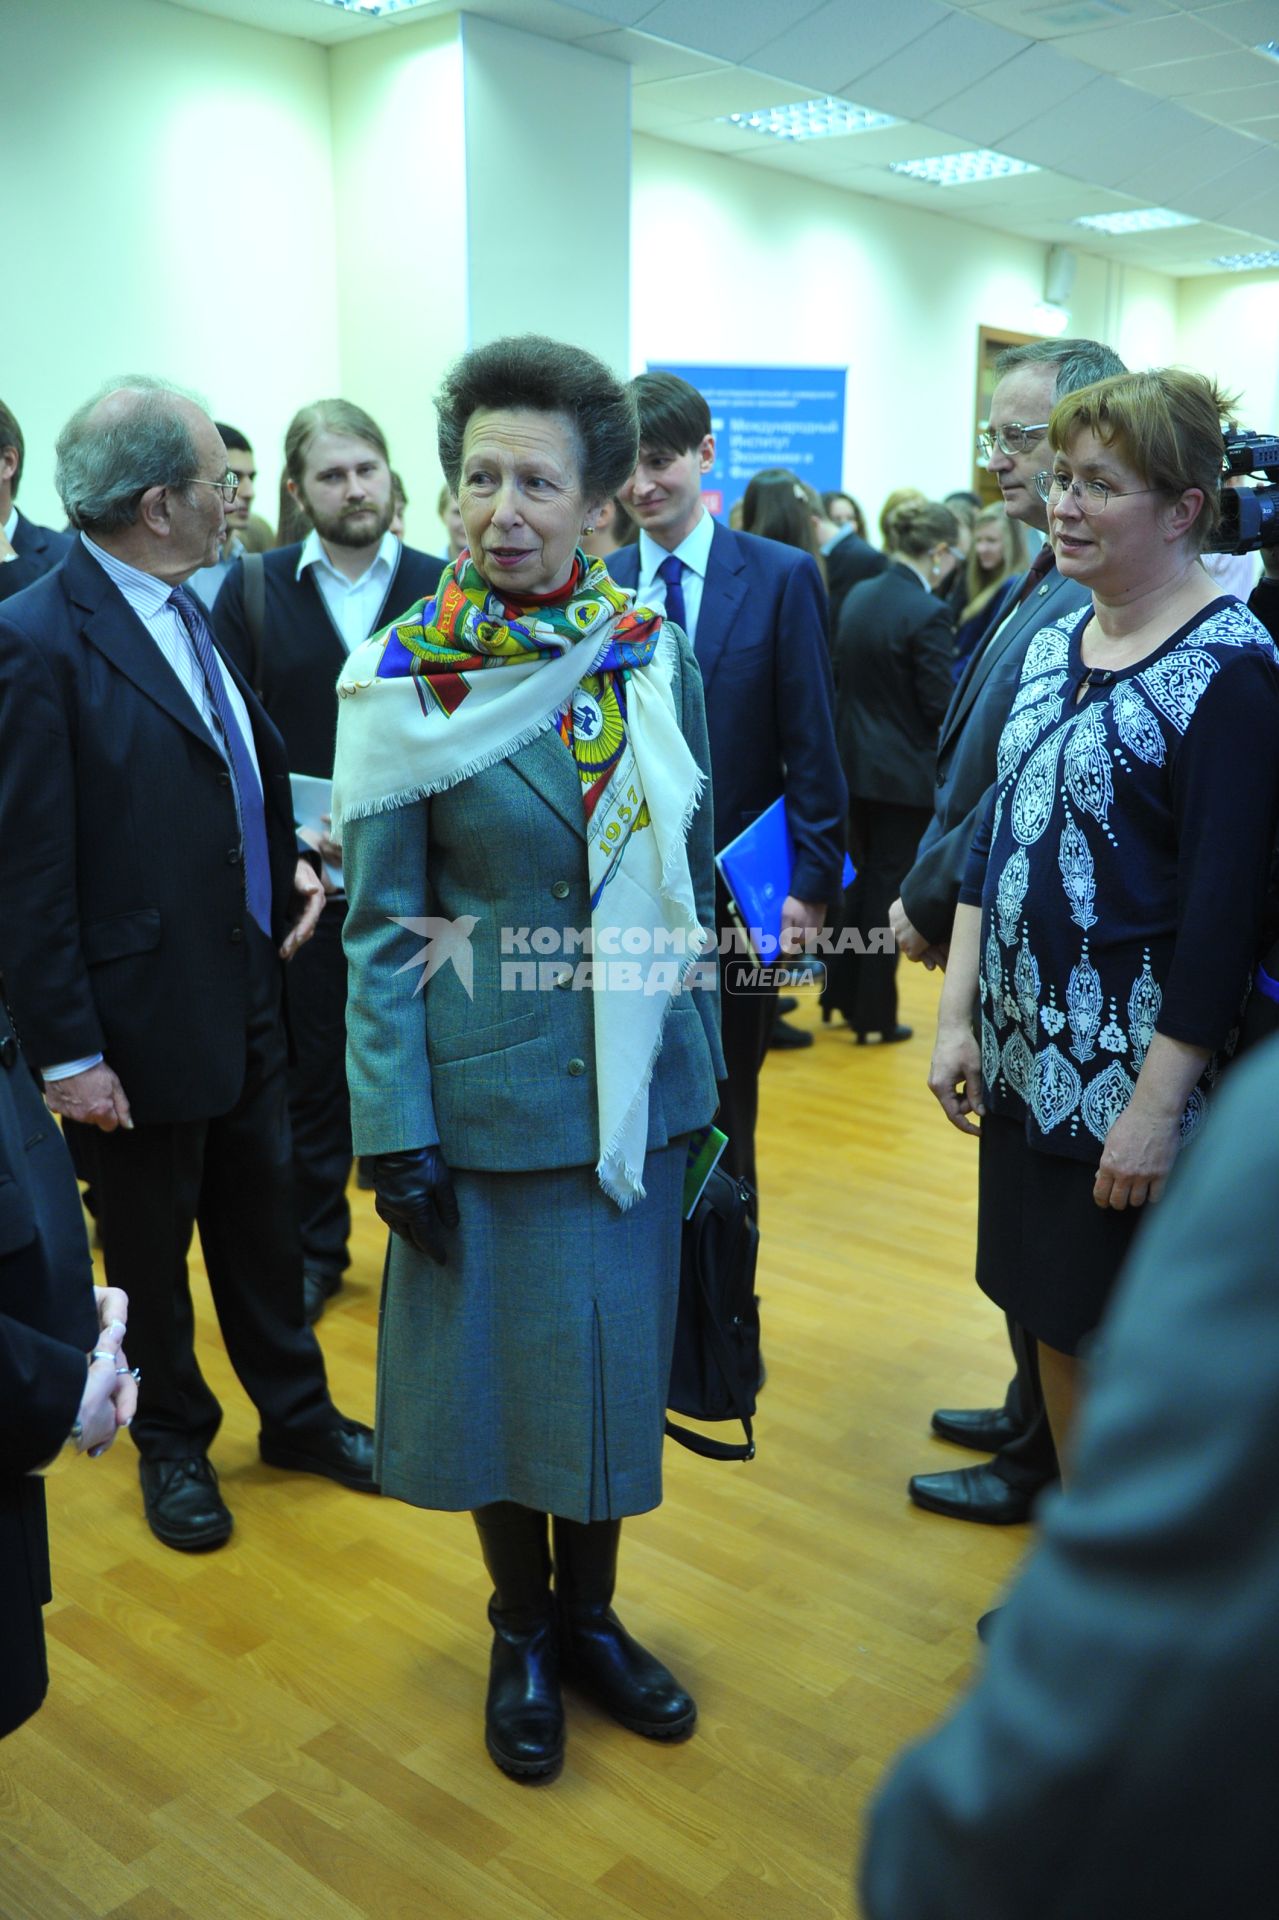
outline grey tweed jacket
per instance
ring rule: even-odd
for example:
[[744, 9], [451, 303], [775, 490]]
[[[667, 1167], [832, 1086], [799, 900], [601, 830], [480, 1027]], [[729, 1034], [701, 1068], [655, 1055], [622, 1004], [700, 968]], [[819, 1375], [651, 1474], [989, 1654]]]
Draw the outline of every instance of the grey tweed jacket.
[[[599, 1156], [592, 991], [582, 985], [571, 933], [590, 928], [586, 827], [577, 769], [554, 728], [506, 760], [421, 803], [346, 823], [343, 838], [348, 910], [344, 939], [349, 962], [347, 1058], [355, 1152], [365, 1154], [439, 1144], [451, 1165], [498, 1172], [593, 1165]], [[714, 966], [710, 985], [675, 996], [650, 1084], [648, 1148], [655, 1148], [712, 1120], [723, 1069]], [[696, 761], [710, 772], [701, 675], [684, 635], [680, 640], [673, 690], [677, 715]], [[701, 924], [714, 927], [712, 796], [709, 779], [689, 834], [689, 856]], [[423, 962], [423, 939], [397, 922], [425, 918], [452, 923], [452, 931], [435, 933]]]

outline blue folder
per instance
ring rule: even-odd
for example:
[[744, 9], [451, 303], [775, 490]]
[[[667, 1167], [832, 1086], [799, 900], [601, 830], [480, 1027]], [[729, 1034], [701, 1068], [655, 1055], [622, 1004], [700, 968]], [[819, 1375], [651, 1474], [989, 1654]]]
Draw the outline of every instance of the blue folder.
[[[789, 893], [795, 852], [787, 818], [784, 798], [779, 798], [716, 855], [716, 864], [729, 895], [732, 908], [746, 933], [758, 964], [769, 965], [779, 958], [782, 906]], [[852, 884], [856, 871], [846, 853], [842, 881], [845, 888]]]

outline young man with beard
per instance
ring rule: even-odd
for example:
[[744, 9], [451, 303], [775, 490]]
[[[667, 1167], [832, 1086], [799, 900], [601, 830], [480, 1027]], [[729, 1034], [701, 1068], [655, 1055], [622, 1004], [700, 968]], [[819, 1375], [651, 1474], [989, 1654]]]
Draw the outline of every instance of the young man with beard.
[[[368, 413], [347, 400], [329, 399], [301, 408], [285, 433], [285, 460], [289, 491], [309, 514], [312, 529], [300, 543], [238, 560], [218, 598], [214, 622], [220, 640], [253, 685], [285, 739], [291, 771], [328, 779], [332, 775], [337, 713], [335, 682], [349, 652], [412, 603], [436, 590], [445, 561], [406, 546], [390, 530], [395, 501], [386, 437]], [[325, 840], [327, 907], [301, 968], [289, 978], [289, 1009], [296, 1053], [290, 1088], [295, 1185], [304, 1256], [307, 1318], [313, 1322], [339, 1287], [347, 1266], [350, 1219], [346, 1190], [352, 1155], [345, 1063], [346, 962], [341, 941], [347, 906], [340, 884], [341, 850]]]
[[198, 570], [187, 583], [189, 591], [195, 593], [207, 611], [211, 611], [234, 563], [246, 549], [244, 537], [256, 491], [256, 460], [250, 443], [240, 430], [224, 422], [215, 422], [217, 429], [227, 450], [228, 471], [236, 474], [238, 485], [235, 499], [225, 509], [226, 531], [217, 558], [212, 565]]

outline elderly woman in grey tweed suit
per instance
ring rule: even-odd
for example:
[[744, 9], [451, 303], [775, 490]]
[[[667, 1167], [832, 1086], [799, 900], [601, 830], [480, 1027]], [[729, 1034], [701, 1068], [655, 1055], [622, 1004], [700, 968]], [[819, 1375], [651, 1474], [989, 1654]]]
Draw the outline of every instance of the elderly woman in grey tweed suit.
[[722, 1066], [712, 968], [696, 967], [713, 922], [712, 833], [701, 679], [685, 635], [638, 607], [577, 544], [636, 461], [637, 421], [629, 392], [586, 353], [527, 336], [470, 352], [450, 371], [439, 399], [441, 463], [459, 502], [469, 545], [428, 598], [353, 655], [342, 678], [334, 804], [344, 846], [350, 979], [348, 1064], [356, 1151], [372, 1157], [378, 1211], [392, 1229], [379, 1337], [377, 1469], [384, 1492], [425, 1507], [472, 1511], [494, 1589], [486, 1741], [495, 1763], [514, 1777], [546, 1777], [560, 1764], [564, 1742], [561, 1673], [636, 1732], [668, 1741], [691, 1733], [697, 1708], [671, 1673], [628, 1634], [612, 1609], [621, 1520], [659, 1504], [664, 1413], [674, 1329], [687, 1135], [713, 1118]]

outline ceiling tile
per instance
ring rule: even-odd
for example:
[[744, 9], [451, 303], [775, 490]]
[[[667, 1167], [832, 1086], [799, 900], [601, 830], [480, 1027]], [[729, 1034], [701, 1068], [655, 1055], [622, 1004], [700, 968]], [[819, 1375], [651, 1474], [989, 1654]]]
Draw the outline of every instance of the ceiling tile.
[[1191, 96], [1180, 103], [1225, 125], [1232, 125], [1250, 118], [1258, 118], [1279, 109], [1279, 68], [1276, 68], [1276, 81], [1268, 85], [1253, 85]]
[[1235, 208], [1257, 192], [1258, 171], [1254, 162], [1250, 161], [1213, 179], [1185, 189], [1178, 195], [1178, 204], [1184, 210], [1195, 214], [1201, 219], [1217, 221], [1232, 219]]
[[1044, 102], [1063, 103], [1097, 81], [1093, 71], [1079, 63], [1067, 60], [1048, 47], [1032, 45], [974, 86], [959, 91], [929, 111], [929, 122], [948, 132], [970, 139], [976, 147], [997, 147], [1007, 135], [1039, 114]]
[[1134, 142], [1132, 171], [1116, 177], [1114, 184], [1140, 202], [1158, 203], [1162, 194], [1176, 195], [1188, 187], [1211, 179], [1248, 160], [1256, 149], [1256, 144], [1241, 133], [1200, 122], [1194, 140], [1155, 162]]
[[1056, 43], [1059, 50], [1111, 74], [1127, 73], [1133, 68], [1213, 56], [1231, 52], [1231, 43], [1211, 26], [1213, 15], [1178, 14], [1157, 20], [1131, 24], [1118, 22], [1108, 28], [1069, 35]]
[[584, 49], [626, 62], [632, 67], [633, 83], [637, 86], [660, 80], [680, 78], [721, 70], [722, 64], [709, 57], [633, 30], [617, 29], [601, 33], [592, 32], [578, 42]]
[[[733, 0], [730, 6], [722, 0], [659, 0], [644, 13], [644, 31], [726, 60], [742, 61], [751, 57], [762, 45], [777, 38], [777, 0]], [[788, 0], [789, 11], [800, 20], [820, 6], [820, 0]]]
[[880, 65], [861, 75], [856, 83], [865, 104], [915, 120], [926, 120], [931, 109], [964, 88], [978, 84], [1032, 44], [1023, 38], [988, 23], [951, 15]]
[[736, 112], [748, 113], [766, 107], [795, 104], [808, 97], [805, 91], [749, 70], [727, 64], [699, 74], [643, 83], [635, 87], [635, 97], [647, 99], [669, 111], [682, 113], [690, 120], [708, 121]]
[[1227, 4], [1213, 7], [1207, 16], [1215, 29], [1251, 46], [1279, 37], [1279, 9], [1274, 0], [1228, 0]]
[[633, 25], [646, 14], [653, 10], [654, 0], [571, 0], [571, 4], [577, 11], [594, 16], [609, 25], [626, 27]]
[[[1227, 51], [1194, 60], [1176, 60], [1133, 69], [1127, 76], [1137, 84], [1168, 97], [1178, 93], [1207, 94], [1228, 89], [1264, 85], [1269, 81], [1279, 92], [1279, 66], [1253, 53], [1241, 51]], [[1275, 30], [1279, 33], [1278, 17]]]
[[[755, 63], [821, 91], [846, 92], [859, 76], [877, 66], [948, 17], [946, 8], [932, 0], [893, 0], [893, 5], [850, 5], [848, 0], [828, 0], [797, 21], [792, 20], [781, 35], [776, 31], [782, 10], [773, 3], [770, 39], [755, 50]], [[685, 0], [673, 0], [680, 7]]]
[[[1034, 39], [1060, 41], [1071, 35], [1093, 28], [1103, 28], [1116, 18], [1110, 6], [1097, 0], [1045, 0], [1029, 6], [1025, 0], [982, 0], [982, 4], [969, 10], [979, 17], [994, 21]], [[1177, 9], [1172, 0], [1124, 0], [1123, 25], [1172, 16]]]

